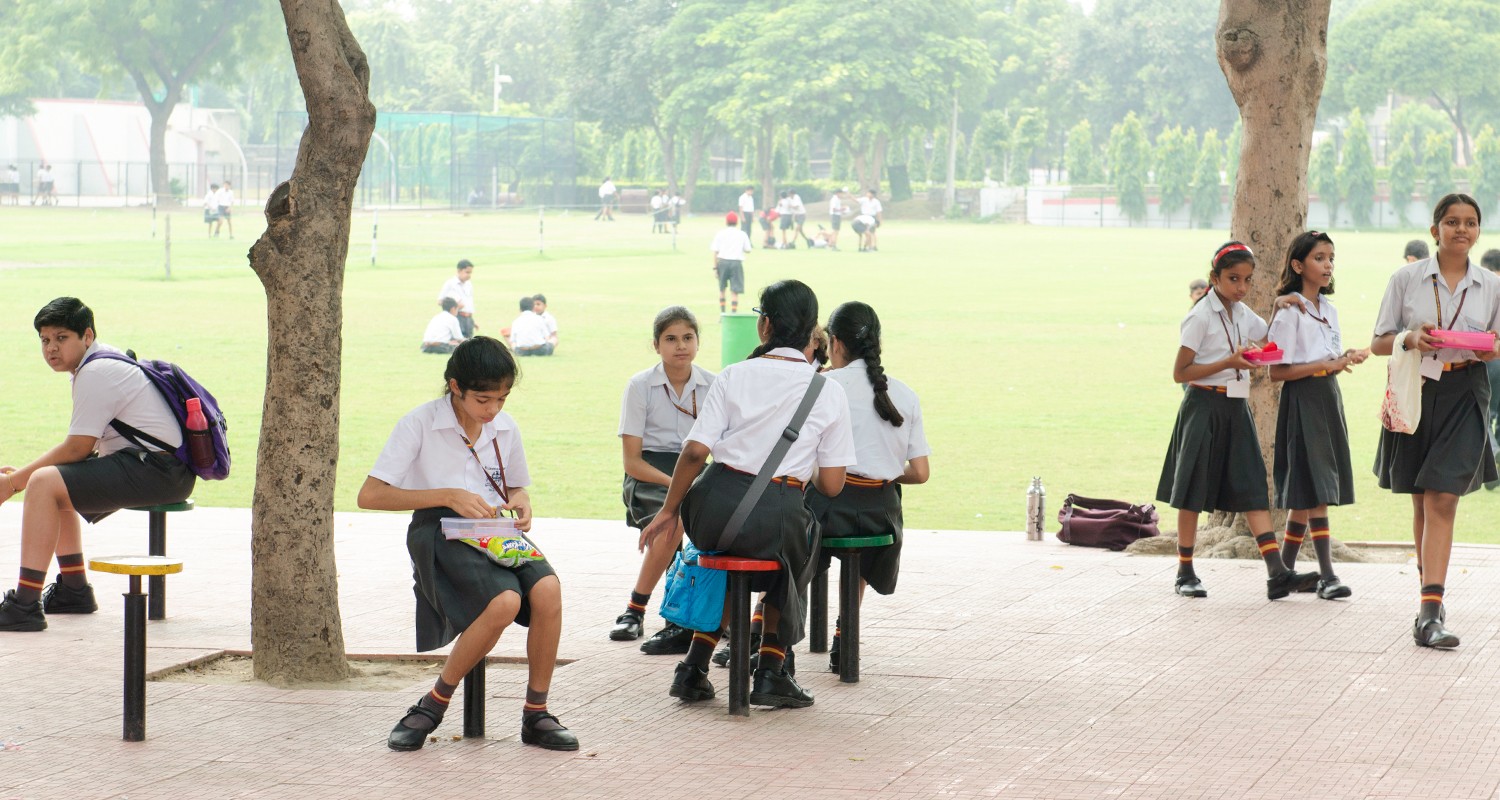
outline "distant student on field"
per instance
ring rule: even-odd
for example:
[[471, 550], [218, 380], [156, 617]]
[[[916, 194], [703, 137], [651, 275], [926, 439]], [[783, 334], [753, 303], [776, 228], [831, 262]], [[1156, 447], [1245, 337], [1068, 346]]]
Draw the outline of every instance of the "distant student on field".
[[546, 323], [535, 311], [535, 305], [532, 296], [527, 296], [520, 299], [519, 304], [520, 314], [510, 325], [510, 339], [513, 351], [520, 356], [551, 356], [554, 350], [553, 344], [548, 341], [548, 332]]
[[1195, 304], [1206, 295], [1210, 287], [1209, 282], [1201, 278], [1197, 278], [1190, 282], [1190, 295], [1191, 305]]
[[725, 218], [725, 226], [716, 235], [711, 245], [714, 258], [713, 267], [719, 287], [719, 302], [721, 313], [725, 312], [725, 288], [729, 290], [731, 297], [730, 312], [737, 312], [739, 295], [744, 291], [743, 259], [752, 248], [749, 236], [737, 226], [740, 221], [734, 212], [729, 212]]
[[457, 306], [457, 301], [450, 297], [443, 297], [440, 302], [442, 310], [431, 319], [424, 332], [421, 353], [450, 354], [465, 339], [454, 312]]
[[747, 186], [738, 201], [738, 217], [741, 222], [741, 227], [748, 238], [751, 231], [752, 221], [755, 215], [754, 188]]
[[876, 189], [868, 189], [866, 197], [859, 199], [860, 215], [871, 217], [874, 224], [868, 228], [866, 234], [869, 244], [867, 249], [873, 251], [878, 250], [877, 230], [883, 222], [883, 206], [876, 193]]
[[457, 262], [455, 275], [446, 281], [439, 293], [439, 301], [446, 296], [457, 301], [456, 311], [464, 339], [472, 338], [477, 327], [473, 314], [473, 287], [471, 282], [474, 266], [468, 259], [462, 259]]
[[1429, 248], [1425, 241], [1419, 239], [1415, 239], [1408, 242], [1405, 247], [1404, 255], [1406, 263], [1412, 263], [1429, 257]]
[[846, 200], [848, 189], [841, 187], [837, 192], [833, 193], [829, 202], [829, 211], [831, 231], [828, 237], [830, 249], [837, 250], [838, 237], [844, 215], [852, 210]]
[[203, 200], [203, 208], [204, 212], [203, 219], [206, 225], [209, 238], [217, 236], [215, 227], [219, 219], [219, 184], [213, 182]]
[[558, 343], [558, 325], [556, 319], [547, 309], [547, 300], [544, 294], [539, 293], [532, 295], [533, 305], [533, 312], [541, 318], [546, 325], [548, 333], [547, 341], [555, 349]]
[[220, 229], [226, 222], [228, 227], [229, 239], [233, 239], [232, 209], [235, 199], [231, 182], [226, 178], [218, 192], [218, 220], [214, 231], [217, 238]]

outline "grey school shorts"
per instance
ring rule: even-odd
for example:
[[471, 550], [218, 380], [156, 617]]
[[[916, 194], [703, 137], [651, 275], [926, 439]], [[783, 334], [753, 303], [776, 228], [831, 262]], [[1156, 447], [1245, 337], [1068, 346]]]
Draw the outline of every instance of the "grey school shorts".
[[735, 294], [744, 293], [744, 281], [743, 262], [739, 260], [716, 259], [719, 289], [722, 293], [726, 287]]
[[150, 453], [134, 448], [127, 448], [109, 455], [57, 466], [74, 509], [88, 522], [93, 523], [120, 509], [180, 502], [190, 497], [196, 481], [196, 475], [171, 453], [156, 452]]

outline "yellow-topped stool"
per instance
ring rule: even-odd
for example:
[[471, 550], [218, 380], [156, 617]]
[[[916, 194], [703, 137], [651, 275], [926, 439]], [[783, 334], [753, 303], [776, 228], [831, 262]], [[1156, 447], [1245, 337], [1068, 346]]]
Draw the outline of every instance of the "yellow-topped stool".
[[123, 738], [127, 741], [143, 741], [145, 737], [145, 700], [146, 594], [141, 591], [141, 576], [161, 576], [182, 572], [183, 561], [158, 556], [109, 556], [90, 559], [88, 565], [92, 571], [129, 575], [129, 592], [125, 594], [124, 711]]

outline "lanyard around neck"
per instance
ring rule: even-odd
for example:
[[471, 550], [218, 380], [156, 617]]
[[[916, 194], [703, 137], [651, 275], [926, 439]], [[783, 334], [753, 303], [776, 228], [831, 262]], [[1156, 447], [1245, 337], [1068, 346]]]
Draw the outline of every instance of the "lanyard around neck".
[[1446, 329], [1452, 330], [1458, 319], [1467, 295], [1469, 287], [1465, 287], [1460, 296], [1459, 304], [1447, 326], [1442, 326], [1442, 311], [1438, 288], [1438, 276], [1434, 275], [1432, 278], [1432, 286], [1436, 311], [1437, 323]]
[[678, 411], [695, 419], [697, 415], [696, 392], [696, 387], [692, 392], [692, 406], [690, 410], [680, 405], [673, 399], [670, 388], [667, 384], [663, 384], [663, 389], [671, 404]]
[[503, 485], [505, 481], [505, 474], [503, 464], [498, 446], [498, 438], [492, 439], [492, 444], [496, 457], [501, 479], [499, 483], [495, 481], [494, 477], [489, 473], [478, 456], [472, 443], [463, 432], [459, 430], [459, 435], [468, 450], [480, 467], [482, 472], [503, 503], [508, 503], [508, 496]]
[[768, 353], [760, 356], [762, 358], [783, 361], [797, 363], [805, 364], [809, 363], [805, 359], [788, 357]]
[[[1231, 337], [1228, 324], [1225, 318], [1224, 311], [1219, 311], [1218, 315], [1226, 337], [1226, 340], [1229, 345], [1231, 355], [1238, 351], [1239, 339]], [[1235, 373], [1235, 380], [1242, 380], [1242, 374], [1240, 370], [1236, 368]], [[1237, 324], [1235, 328], [1236, 335], [1240, 332]], [[1232, 316], [1232, 307], [1227, 308]]]

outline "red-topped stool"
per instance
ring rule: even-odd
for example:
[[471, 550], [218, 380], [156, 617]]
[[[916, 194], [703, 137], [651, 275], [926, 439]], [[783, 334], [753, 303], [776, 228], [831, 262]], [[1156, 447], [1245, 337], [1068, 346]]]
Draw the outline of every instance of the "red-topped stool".
[[729, 711], [730, 715], [749, 716], [750, 673], [749, 668], [749, 634], [751, 610], [750, 595], [750, 573], [779, 571], [781, 567], [779, 561], [723, 555], [701, 555], [698, 560], [699, 565], [706, 568], [727, 571], [727, 597], [730, 607], [730, 620]]

